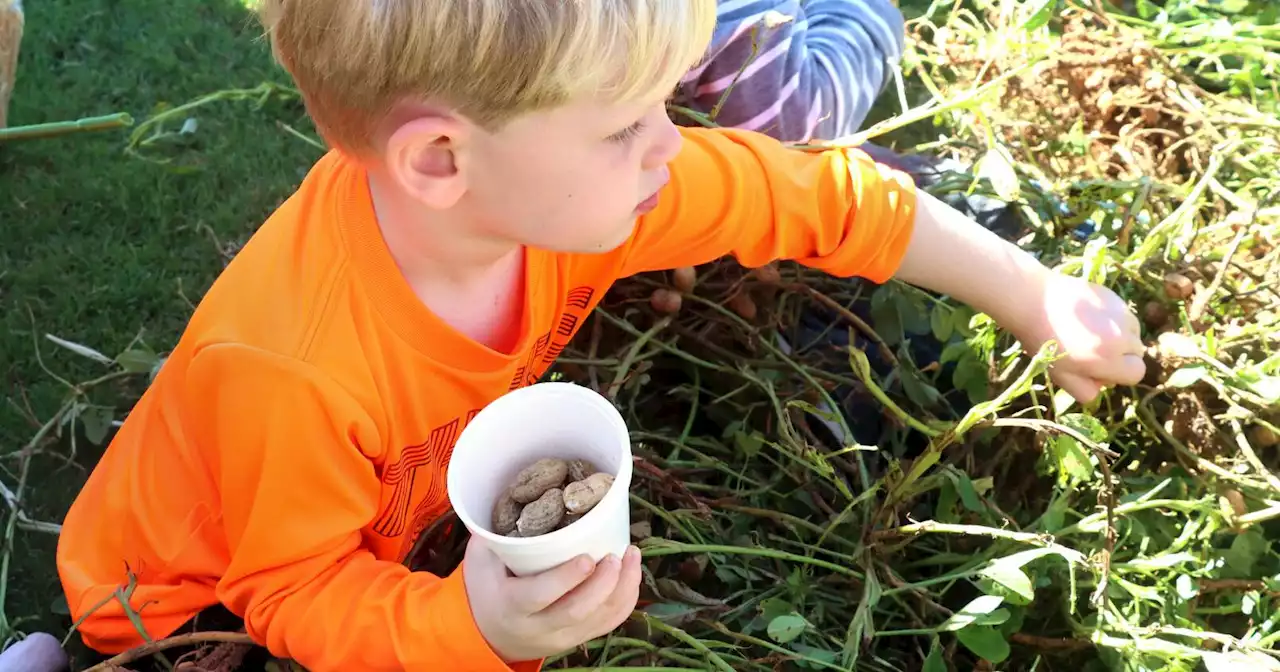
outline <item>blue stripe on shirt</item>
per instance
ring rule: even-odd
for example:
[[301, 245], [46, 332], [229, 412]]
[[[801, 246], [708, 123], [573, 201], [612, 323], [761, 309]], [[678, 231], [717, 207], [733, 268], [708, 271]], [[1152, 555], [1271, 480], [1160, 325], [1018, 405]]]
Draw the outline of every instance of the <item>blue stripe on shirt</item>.
[[[888, 80], [890, 64], [900, 59], [904, 46], [904, 19], [898, 9], [886, 0], [720, 0], [717, 27], [703, 63], [682, 83], [677, 93], [677, 101], [708, 113], [731, 89], [715, 121], [721, 125], [761, 131], [787, 141], [806, 141], [815, 138], [831, 138], [857, 132]], [[747, 62], [767, 62], [754, 70]]]

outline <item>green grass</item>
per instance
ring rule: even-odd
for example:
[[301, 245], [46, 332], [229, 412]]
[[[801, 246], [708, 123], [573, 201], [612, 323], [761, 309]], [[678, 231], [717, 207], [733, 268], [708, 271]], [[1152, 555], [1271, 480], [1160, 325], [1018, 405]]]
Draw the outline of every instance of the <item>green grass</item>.
[[[850, 284], [784, 264], [781, 287], [725, 263], [707, 267], [678, 317], [663, 321], [642, 306], [667, 280], [660, 274], [621, 283], [582, 333], [600, 335], [569, 348], [556, 373], [603, 390], [623, 408], [643, 463], [633, 487], [633, 518], [646, 524], [646, 588], [640, 613], [619, 632], [551, 661], [550, 668], [919, 670], [982, 669], [1116, 671], [1257, 669], [1280, 641], [1280, 476], [1273, 431], [1280, 422], [1280, 291], [1274, 283], [1280, 261], [1280, 95], [1274, 86], [1280, 14], [1266, 2], [1134, 2], [1091, 40], [1063, 42], [1062, 2], [911, 2], [915, 40], [906, 60], [910, 112], [900, 117], [895, 94], [882, 99], [872, 133], [984, 164], [989, 180], [949, 180], [937, 192], [974, 189], [1017, 194], [1032, 229], [1022, 243], [1062, 270], [1104, 282], [1143, 310], [1154, 367], [1143, 385], [1108, 393], [1097, 406], [1067, 406], [1044, 385], [1044, 357], [1019, 354], [994, 324], [941, 299], [892, 282], [869, 296], [876, 334], [902, 365], [869, 368], [859, 352], [779, 351], [764, 319], [787, 325], [813, 301], [859, 302]], [[88, 403], [127, 409], [146, 378], [136, 374], [72, 397], [52, 374], [77, 382], [118, 371], [45, 341], [46, 332], [115, 355], [142, 335], [150, 349], [165, 352], [223, 261], [213, 240], [240, 241], [295, 184], [319, 151], [277, 125], [309, 129], [293, 97], [249, 92], [262, 81], [283, 82], [240, 5], [135, 3], [127, 11], [108, 3], [42, 2], [31, 8], [13, 124], [36, 123], [123, 111], [141, 120], [216, 91], [240, 90], [168, 119], [136, 157], [124, 154], [127, 133], [107, 131], [1, 146], [0, 361], [10, 402], [0, 415], [0, 479], [12, 488], [23, 462], [10, 456], [63, 408], [97, 417]], [[1112, 80], [1115, 94], [1155, 96], [1121, 112], [1156, 109], [1155, 128], [1177, 129], [1189, 152], [1166, 166], [1141, 154], [1108, 163], [1109, 133], [1124, 136], [1125, 147], [1170, 152], [1139, 124], [1110, 129], [1096, 99], [1061, 102], [1034, 67], [1059, 64], [1063, 48], [1127, 46], [1143, 36], [1169, 65], [1121, 67]], [[17, 530], [1, 616], [22, 631], [66, 626], [49, 608], [58, 595], [49, 534]], [[77, 466], [65, 466], [69, 440], [38, 446], [22, 507], [32, 519], [57, 522], [97, 452], [79, 431]], [[832, 446], [802, 410], [860, 388], [859, 422], [882, 421], [875, 447]], [[929, 333], [951, 341], [936, 365], [910, 357], [905, 342]], [[1181, 82], [1178, 94], [1135, 94], [1151, 71]], [[746, 289], [761, 309], [754, 322], [726, 308], [728, 296]], [[1181, 299], [1165, 292], [1169, 272], [1186, 275], [1196, 293]], [[189, 114], [200, 120], [194, 135], [176, 134]], [[145, 48], [129, 49], [122, 35], [148, 35]], [[939, 50], [936, 30], [946, 25], [953, 48]], [[1098, 228], [1086, 241], [1072, 233], [1088, 221]], [[999, 94], [1011, 80], [1024, 89], [1005, 100]]]
[[[259, 112], [247, 101], [213, 105], [197, 110], [198, 131], [184, 142], [183, 159], [199, 168], [186, 173], [125, 155], [128, 130], [77, 134], [0, 145], [0, 373], [4, 403], [0, 405], [0, 454], [9, 455], [21, 448], [36, 430], [26, 408], [44, 420], [59, 406], [67, 390], [41, 370], [34, 353], [39, 346], [49, 367], [69, 380], [83, 380], [103, 369], [44, 340], [46, 332], [115, 354], [141, 333], [152, 349], [165, 350], [174, 344], [191, 310], [223, 264], [212, 239], [228, 242], [243, 239], [298, 182], [318, 152], [275, 126], [276, 119], [304, 126], [302, 109], [296, 102], [272, 103]], [[258, 25], [238, 3], [210, 0], [45, 0], [28, 4], [18, 79], [9, 117], [11, 127], [123, 112], [144, 120], [163, 105], [175, 105], [234, 84], [252, 87], [263, 81], [288, 82], [272, 62]], [[10, 618], [45, 616], [59, 592], [51, 561], [54, 538], [19, 530], [5, 609]], [[77, 467], [50, 457], [37, 458], [26, 506], [31, 517], [58, 522], [100, 450], [81, 440]], [[0, 459], [0, 477], [13, 486], [17, 460]], [[113, 404], [117, 396], [99, 389], [102, 401]]]

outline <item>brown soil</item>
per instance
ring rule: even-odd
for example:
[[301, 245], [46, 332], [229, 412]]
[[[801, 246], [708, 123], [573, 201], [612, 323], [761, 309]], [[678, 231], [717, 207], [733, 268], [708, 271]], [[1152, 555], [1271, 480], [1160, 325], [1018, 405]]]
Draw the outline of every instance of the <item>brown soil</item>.
[[[1059, 175], [1092, 173], [1092, 167], [1115, 179], [1131, 179], [1143, 175], [1180, 182], [1200, 160], [1207, 144], [1198, 137], [1199, 122], [1175, 74], [1169, 72], [1151, 44], [1123, 26], [1105, 24], [1090, 12], [1069, 12], [1061, 37], [1055, 41], [1052, 55], [1023, 73], [1010, 79], [1001, 94], [1006, 119], [992, 119], [993, 130], [1007, 146], [1045, 157], [1044, 150], [1067, 139], [1082, 144], [1077, 152], [1056, 152], [1050, 161]], [[919, 47], [936, 54], [938, 65], [973, 75], [974, 79], [960, 84], [968, 86], [982, 85], [1025, 63], [1025, 52], [1010, 47], [988, 65], [989, 56], [959, 34], [942, 28]]]

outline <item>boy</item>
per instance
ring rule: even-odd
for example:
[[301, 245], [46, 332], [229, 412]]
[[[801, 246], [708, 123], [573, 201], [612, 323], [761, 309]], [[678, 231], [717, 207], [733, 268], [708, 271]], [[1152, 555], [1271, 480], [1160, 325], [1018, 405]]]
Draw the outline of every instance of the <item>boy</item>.
[[277, 57], [294, 78], [320, 131], [334, 148], [241, 251], [206, 295], [164, 368], [121, 428], [66, 519], [58, 553], [60, 575], [86, 643], [103, 652], [119, 651], [143, 641], [112, 592], [132, 579], [131, 605], [152, 638], [162, 637], [217, 603], [242, 618], [253, 639], [312, 670], [535, 670], [543, 658], [611, 631], [632, 613], [641, 577], [637, 549], [594, 565], [582, 558], [534, 577], [512, 578], [482, 544], [470, 543], [462, 567], [445, 578], [409, 570], [400, 563], [419, 531], [447, 510], [443, 479], [453, 442], [476, 411], [508, 390], [537, 381], [615, 278], [734, 255], [747, 267], [786, 257], [837, 274], [883, 281], [893, 276], [956, 296], [991, 314], [1032, 348], [1056, 338], [1070, 353], [1053, 372], [1060, 384], [1086, 401], [1107, 383], [1133, 383], [1143, 374], [1136, 320], [1115, 294], [1052, 272], [855, 151], [806, 154], [749, 131], [677, 130], [665, 114], [665, 97], [703, 52], [714, 26], [715, 0], [428, 1], [264, 0], [261, 5]]

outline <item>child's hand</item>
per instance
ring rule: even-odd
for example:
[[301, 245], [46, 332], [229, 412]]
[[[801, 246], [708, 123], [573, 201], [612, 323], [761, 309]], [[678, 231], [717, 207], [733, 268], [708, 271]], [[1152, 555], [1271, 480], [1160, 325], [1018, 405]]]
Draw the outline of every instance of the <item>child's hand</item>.
[[536, 576], [512, 577], [498, 558], [474, 536], [469, 543], [464, 561], [464, 579], [474, 619], [491, 648], [508, 663], [538, 660], [567, 650], [613, 631], [631, 615], [638, 600], [641, 577], [639, 550], [632, 546], [621, 559], [610, 556], [593, 565], [585, 555]]
[[1045, 270], [1033, 291], [1039, 297], [1029, 302], [1012, 317], [1002, 321], [1032, 353], [1049, 340], [1056, 341], [1063, 356], [1054, 363], [1050, 375], [1054, 382], [1082, 403], [1089, 403], [1097, 397], [1103, 387], [1116, 384], [1134, 385], [1144, 377], [1145, 367], [1139, 321], [1122, 299], [1108, 289], [1081, 279]]

